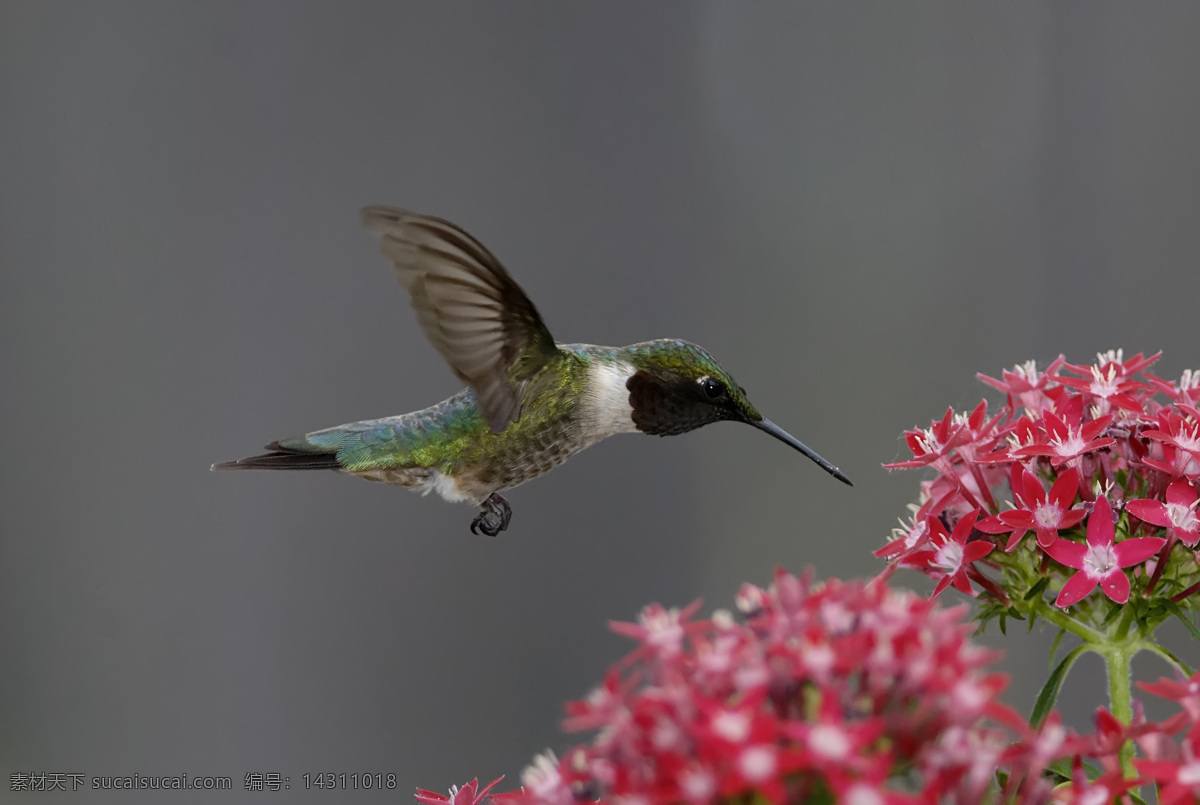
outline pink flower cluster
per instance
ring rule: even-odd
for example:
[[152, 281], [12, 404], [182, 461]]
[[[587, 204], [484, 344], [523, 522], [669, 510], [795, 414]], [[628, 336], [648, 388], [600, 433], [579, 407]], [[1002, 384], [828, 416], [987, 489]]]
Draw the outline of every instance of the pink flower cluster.
[[[1071, 571], [1055, 601], [1061, 608], [1077, 603], [1098, 587], [1114, 602], [1125, 603], [1132, 592], [1127, 570], [1140, 568], [1157, 556], [1147, 587], [1154, 588], [1178, 542], [1192, 549], [1200, 542], [1200, 519], [1196, 515], [1200, 469], [1200, 373], [1185, 372], [1178, 381], [1167, 381], [1145, 371], [1160, 356], [1124, 358], [1119, 350], [1100, 355], [1093, 366], [1068, 365], [1061, 356], [1041, 371], [1032, 362], [1003, 373], [1001, 380], [979, 374], [980, 379], [1006, 394], [1002, 410], [989, 418], [986, 400], [967, 415], [951, 410], [928, 428], [904, 434], [914, 458], [885, 466], [891, 468], [932, 467], [939, 475], [922, 483], [919, 509], [876, 554], [897, 565], [919, 569], [937, 581], [935, 596], [951, 585], [975, 596], [981, 591], [1002, 604], [1009, 603], [1003, 584], [980, 568], [1003, 566], [1003, 556], [1025, 547], [1045, 570], [1050, 560]], [[1196, 576], [1200, 569], [1189, 552], [1188, 567], [1175, 577]]]
[[[946, 609], [911, 592], [897, 591], [882, 583], [828, 581], [820, 584], [779, 571], [770, 589], [746, 585], [737, 598], [745, 623], [722, 611], [707, 620], [691, 621], [698, 603], [679, 611], [647, 606], [636, 622], [612, 625], [641, 644], [586, 699], [568, 704], [567, 730], [596, 732], [592, 742], [558, 757], [543, 754], [523, 775], [521, 790], [492, 797], [526, 805], [564, 805], [595, 800], [642, 804], [733, 802], [751, 796], [774, 803], [834, 801], [854, 803], [982, 802], [986, 792], [998, 793], [997, 768], [1007, 770], [1004, 795], [1011, 802], [1047, 802], [1054, 781], [1041, 775], [1047, 764], [1077, 752], [1080, 739], [1067, 734], [1055, 717], [1037, 732], [996, 699], [1008, 679], [986, 668], [997, 656], [970, 642], [962, 608]], [[473, 805], [485, 795], [474, 781], [446, 798], [420, 791], [420, 802]]]
[[[1200, 801], [1200, 672], [1189, 678], [1163, 679], [1151, 684], [1139, 683], [1139, 687], [1150, 694], [1176, 702], [1183, 711], [1159, 724], [1149, 724], [1138, 718], [1132, 727], [1126, 729], [1128, 736], [1134, 738], [1146, 757], [1136, 761], [1138, 772], [1157, 784], [1160, 805], [1178, 805]], [[1178, 734], [1178, 740], [1172, 740]]]

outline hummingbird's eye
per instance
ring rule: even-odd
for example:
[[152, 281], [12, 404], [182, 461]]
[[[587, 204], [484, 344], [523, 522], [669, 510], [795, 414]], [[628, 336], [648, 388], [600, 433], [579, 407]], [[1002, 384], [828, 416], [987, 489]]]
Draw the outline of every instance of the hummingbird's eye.
[[699, 379], [699, 384], [704, 393], [709, 399], [716, 400], [720, 399], [726, 395], [726, 390], [724, 386], [720, 381], [708, 376], [704, 376]]

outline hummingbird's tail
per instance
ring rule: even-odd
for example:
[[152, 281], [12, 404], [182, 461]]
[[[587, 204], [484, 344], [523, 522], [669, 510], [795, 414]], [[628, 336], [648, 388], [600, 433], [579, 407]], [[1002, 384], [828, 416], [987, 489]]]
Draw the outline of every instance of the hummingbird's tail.
[[[216, 463], [211, 466], [212, 471], [244, 469], [293, 470], [335, 470], [341, 468], [335, 452], [324, 452], [300, 440], [287, 440], [286, 445], [276, 441], [266, 445], [265, 449], [272, 452], [233, 461]], [[295, 449], [301, 443], [308, 449]]]

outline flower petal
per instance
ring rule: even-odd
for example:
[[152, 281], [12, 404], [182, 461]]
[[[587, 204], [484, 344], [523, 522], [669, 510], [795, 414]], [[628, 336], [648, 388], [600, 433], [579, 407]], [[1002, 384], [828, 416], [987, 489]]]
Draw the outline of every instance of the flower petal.
[[1197, 500], [1197, 494], [1189, 482], [1185, 480], [1176, 480], [1170, 484], [1166, 492], [1166, 499], [1168, 503], [1176, 504], [1186, 506], [1190, 506]]
[[1114, 546], [1114, 552], [1121, 568], [1125, 568], [1140, 564], [1159, 552], [1165, 543], [1166, 539], [1151, 537], [1142, 537], [1124, 540]]
[[1037, 528], [1037, 539], [1038, 545], [1044, 549], [1053, 544], [1058, 540], [1058, 532], [1056, 529], [1044, 528]]
[[1043, 424], [1048, 434], [1060, 443], [1066, 440], [1069, 436], [1069, 432], [1067, 427], [1063, 420], [1051, 412], [1046, 412], [1043, 418]]
[[1064, 511], [1070, 508], [1078, 491], [1079, 479], [1078, 471], [1074, 468], [1070, 468], [1067, 472], [1062, 475], [1054, 484], [1049, 494], [1049, 499], [1057, 504], [1059, 509]]
[[980, 511], [978, 508], [972, 511], [959, 520], [954, 529], [952, 536], [952, 540], [960, 544], [965, 545], [977, 521]]
[[975, 528], [984, 533], [991, 534], [1005, 533], [1011, 531], [1015, 526], [1004, 523], [999, 514], [977, 521]]
[[1068, 509], [1060, 515], [1058, 526], [1058, 530], [1065, 530], [1073, 527], [1082, 521], [1087, 515], [1086, 511], [1082, 509]]
[[1026, 507], [1033, 508], [1046, 501], [1046, 493], [1041, 483], [1033, 473], [1025, 471], [1022, 477], [1022, 497]]
[[[1086, 442], [1090, 442], [1094, 440], [1106, 429], [1107, 429], [1113, 418], [1110, 414], [1099, 418], [1088, 423], [1081, 428], [1081, 438]], [[1113, 439], [1107, 439], [1111, 443], [1116, 441]]]
[[1077, 569], [1082, 569], [1083, 561], [1087, 551], [1086, 545], [1063, 539], [1060, 539], [1042, 547], [1044, 551], [1061, 564]]
[[1005, 552], [1010, 553], [1016, 548], [1028, 532], [1027, 530], [1018, 529], [1013, 531], [1004, 549]]
[[1029, 530], [1035, 528], [1037, 524], [1033, 512], [1022, 510], [1015, 510], [1002, 513], [996, 516], [1003, 522], [1011, 527]]
[[1135, 499], [1126, 502], [1125, 507], [1128, 512], [1139, 519], [1151, 524], [1164, 527], [1171, 525], [1170, 517], [1165, 505], [1161, 501], [1146, 499]]
[[952, 575], [944, 575], [939, 581], [930, 597], [931, 600], [935, 599], [941, 595], [947, 588], [953, 579]]
[[972, 588], [969, 581], [964, 573], [960, 571], [954, 573], [951, 577], [951, 582], [956, 589], [968, 595], [975, 596], [976, 594]]
[[[1094, 590], [1097, 584], [1096, 580], [1090, 579], [1084, 572], [1077, 572], [1064, 585], [1055, 602], [1061, 609], [1079, 602]], [[1062, 544], [1061, 539], [1058, 544]]]
[[977, 561], [990, 553], [996, 547], [992, 542], [985, 540], [976, 540], [967, 544], [963, 552], [963, 565]]
[[1087, 530], [1087, 542], [1093, 546], [1112, 545], [1115, 534], [1111, 506], [1106, 496], [1097, 498], [1092, 514], [1088, 519]]
[[1119, 604], [1123, 604], [1128, 601], [1130, 593], [1130, 583], [1125, 573], [1121, 571], [1114, 571], [1102, 580], [1101, 579], [1100, 585], [1105, 594], [1113, 601]]

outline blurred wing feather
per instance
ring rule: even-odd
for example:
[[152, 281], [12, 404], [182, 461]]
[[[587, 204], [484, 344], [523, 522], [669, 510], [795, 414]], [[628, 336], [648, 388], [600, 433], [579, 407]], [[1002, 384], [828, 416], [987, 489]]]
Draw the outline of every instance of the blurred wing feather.
[[520, 416], [523, 390], [529, 378], [554, 357], [561, 354], [531, 301], [496, 259], [483, 245], [457, 226], [444, 220], [383, 205], [363, 209], [363, 225], [380, 237], [383, 254], [392, 262], [401, 285], [408, 291], [422, 329], [458, 377], [473, 388], [492, 430], [498, 432]]

